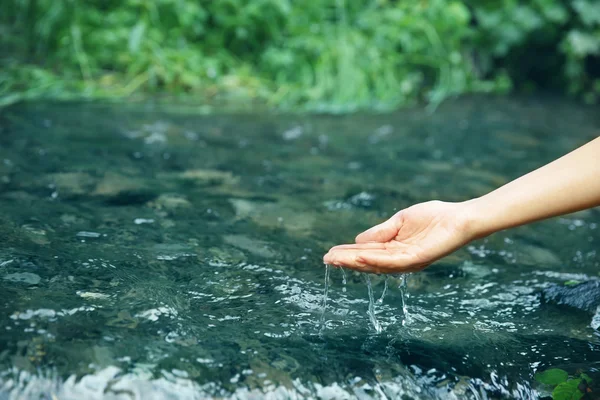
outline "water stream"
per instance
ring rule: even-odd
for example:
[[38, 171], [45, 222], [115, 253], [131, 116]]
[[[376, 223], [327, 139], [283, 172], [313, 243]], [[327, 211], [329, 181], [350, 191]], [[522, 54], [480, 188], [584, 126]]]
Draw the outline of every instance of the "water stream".
[[369, 301], [368, 308], [368, 313], [369, 319], [376, 333], [381, 333], [382, 329], [381, 325], [377, 318], [376, 313], [376, 303], [374, 300], [373, 287], [372, 289], [371, 277], [368, 273], [365, 276], [368, 292], [368, 297]]
[[384, 287], [381, 295], [377, 302], [378, 304], [382, 304], [385, 296], [387, 292], [388, 288], [388, 283], [389, 277], [387, 274], [384, 281]]
[[598, 293], [600, 211], [590, 210], [502, 232], [477, 241], [410, 277], [366, 275], [327, 267], [323, 281], [322, 256], [333, 245], [354, 242], [354, 236], [410, 205], [433, 199], [461, 201], [481, 195], [560, 156], [595, 136], [600, 129], [600, 112], [563, 101], [505, 99], [493, 97], [447, 102], [432, 114], [417, 108], [389, 114], [343, 116], [321, 115], [198, 115], [196, 107], [118, 104], [23, 104], [0, 111], [0, 384], [0, 399], [193, 399], [197, 398], [432, 399], [535, 399], [547, 394], [534, 377], [536, 372], [559, 367], [573, 376], [583, 371], [591, 377], [593, 393], [600, 393], [600, 335], [592, 323], [594, 311], [564, 305], [568, 297], [548, 301], [547, 290], [589, 284], [590, 302]]
[[402, 325], [405, 325], [410, 322], [410, 317], [407, 305], [407, 301], [409, 297], [409, 293], [407, 288], [408, 284], [408, 278], [410, 274], [400, 274], [399, 277], [400, 282], [399, 287], [402, 311], [403, 316], [402, 319]]
[[325, 264], [325, 272], [324, 285], [322, 305], [322, 310], [320, 320], [320, 334], [326, 326], [326, 316], [327, 302], [329, 290], [330, 282], [330, 272], [332, 268], [329, 264]]

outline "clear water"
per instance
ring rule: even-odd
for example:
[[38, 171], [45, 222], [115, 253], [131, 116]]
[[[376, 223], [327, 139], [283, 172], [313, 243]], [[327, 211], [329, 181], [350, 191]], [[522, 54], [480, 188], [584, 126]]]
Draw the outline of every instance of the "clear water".
[[[369, 293], [361, 274], [332, 268], [325, 317], [321, 325], [324, 285], [322, 255], [331, 245], [352, 241], [355, 234], [413, 203], [434, 199], [457, 201], [481, 195], [591, 139], [600, 127], [600, 112], [556, 101], [473, 99], [444, 104], [434, 115], [416, 109], [392, 114], [343, 116], [197, 115], [185, 107], [160, 108], [150, 105], [35, 104], [0, 110], [0, 398], [80, 399], [85, 398], [309, 398], [538, 398], [533, 373], [551, 367], [587, 372], [599, 382], [600, 340], [587, 313], [541, 303], [539, 293], [546, 286], [571, 280], [599, 279], [600, 212], [591, 210], [497, 234], [465, 248], [406, 280], [390, 276], [384, 302], [372, 302], [381, 333], [377, 333], [368, 319]], [[369, 276], [375, 300], [384, 292], [385, 277]], [[403, 281], [410, 298], [403, 305]]]
[[321, 333], [326, 327], [326, 321], [327, 303], [330, 284], [330, 272], [332, 267], [326, 263], [325, 268], [325, 273], [324, 286], [323, 299], [321, 309], [321, 322], [320, 320], [321, 328]]
[[370, 274], [366, 274], [364, 275], [367, 287], [368, 293], [369, 302], [367, 314], [368, 314], [370, 321], [376, 333], [381, 333], [383, 329], [380, 323], [377, 318], [376, 311], [375, 307], [376, 303], [374, 299], [373, 289]]

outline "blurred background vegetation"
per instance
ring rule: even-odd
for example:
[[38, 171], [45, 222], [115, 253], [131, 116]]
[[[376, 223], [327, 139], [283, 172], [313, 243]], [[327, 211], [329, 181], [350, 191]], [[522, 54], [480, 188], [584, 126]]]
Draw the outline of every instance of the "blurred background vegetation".
[[142, 96], [164, 94], [186, 96], [200, 102], [222, 101], [263, 103], [276, 108], [341, 112], [362, 109], [385, 109], [425, 102], [433, 107], [448, 97], [465, 93], [545, 90], [572, 95], [592, 104], [600, 98], [600, 0], [169, 0], [0, 0], [0, 105], [39, 97], [55, 99]]

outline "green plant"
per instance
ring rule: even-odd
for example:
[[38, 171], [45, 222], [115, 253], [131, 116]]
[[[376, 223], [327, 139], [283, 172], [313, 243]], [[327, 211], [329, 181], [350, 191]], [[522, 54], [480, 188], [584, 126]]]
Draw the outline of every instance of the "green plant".
[[499, 69], [505, 69], [517, 87], [528, 88], [544, 87], [562, 91], [582, 98], [588, 102], [596, 102], [600, 93], [600, 63], [600, 2], [589, 0], [533, 0], [529, 2], [522, 2], [515, 0], [469, 1], [473, 8], [477, 23], [476, 36], [477, 46], [480, 56], [479, 67], [483, 75], [492, 74]]
[[0, 17], [0, 104], [40, 97], [69, 97], [128, 96], [135, 93], [183, 93], [204, 102], [220, 98], [263, 102], [275, 107], [335, 111], [350, 111], [362, 108], [376, 109], [403, 106], [424, 102], [434, 107], [448, 97], [473, 92], [506, 92], [514, 87], [521, 89], [548, 87], [581, 97], [590, 102], [596, 101], [600, 90], [600, 3], [592, 0], [533, 0], [529, 2], [514, 0], [219, 0], [94, 0], [85, 2], [74, 0], [4, 0]]
[[553, 400], [579, 400], [588, 392], [588, 385], [592, 383], [592, 379], [584, 373], [580, 373], [573, 377], [569, 377], [568, 373], [562, 369], [554, 368], [535, 374], [535, 380], [542, 384], [553, 388], [552, 393]]

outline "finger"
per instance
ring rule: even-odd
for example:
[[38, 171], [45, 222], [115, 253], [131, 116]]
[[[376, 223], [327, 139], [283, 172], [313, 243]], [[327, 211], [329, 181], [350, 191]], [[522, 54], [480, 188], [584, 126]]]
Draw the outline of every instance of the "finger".
[[397, 234], [400, 227], [398, 223], [399, 219], [396, 215], [384, 222], [373, 227], [358, 235], [355, 239], [356, 243], [379, 242], [387, 242], [393, 239]]
[[347, 250], [342, 256], [337, 252], [328, 253], [326, 256], [327, 263], [336, 267], [341, 267], [351, 269], [360, 272], [368, 273], [387, 274], [400, 272], [405, 273], [420, 271], [426, 265], [415, 265], [407, 263], [400, 267], [386, 264], [382, 259], [378, 264], [376, 260], [372, 265], [368, 262], [372, 259], [368, 256], [372, 253], [365, 254], [364, 252], [357, 251], [350, 254]]
[[324, 262], [330, 264], [338, 266], [351, 267], [360, 267], [363, 265], [357, 263], [355, 259], [357, 254], [358, 254], [358, 250], [354, 249], [348, 249], [346, 250], [332, 250], [324, 256]]
[[324, 255], [323, 260], [324, 263], [336, 266], [342, 266], [337, 264], [336, 263], [335, 254], [336, 253], [331, 251]]
[[364, 265], [368, 265], [372, 268], [387, 271], [388, 273], [395, 272], [413, 272], [418, 271], [428, 265], [428, 264], [418, 259], [413, 255], [407, 253], [383, 251], [366, 251], [356, 255]]
[[376, 273], [380, 273], [380, 271], [368, 265], [353, 263], [351, 258], [342, 256], [334, 252], [335, 253], [328, 253], [324, 258], [324, 262], [329, 265], [333, 266], [337, 268], [346, 268], [358, 271], [359, 272]]
[[400, 264], [410, 262], [411, 256], [397, 252], [390, 253], [388, 250], [378, 249], [366, 249], [354, 248], [356, 249], [332, 250], [325, 256], [325, 261], [335, 265], [350, 267], [364, 268], [365, 267], [390, 268]]
[[338, 245], [333, 247], [328, 251], [347, 250], [355, 249], [358, 250], [362, 249], [364, 250], [379, 249], [383, 249], [382, 250], [386, 248], [384, 243], [369, 242], [367, 243], [362, 243], [348, 244]]
[[375, 250], [349, 249], [341, 250], [330, 251], [325, 258], [326, 262], [333, 265], [345, 267], [364, 272], [388, 273], [403, 272], [413, 272], [421, 270], [429, 264], [418, 259], [413, 255], [397, 251], [391, 252], [387, 250], [373, 249]]
[[332, 264], [332, 253], [337, 251], [358, 250], [368, 250], [385, 249], [385, 244], [381, 243], [364, 243], [360, 244], [347, 244], [335, 246], [331, 248], [327, 254], [323, 257], [323, 261], [326, 263]]

